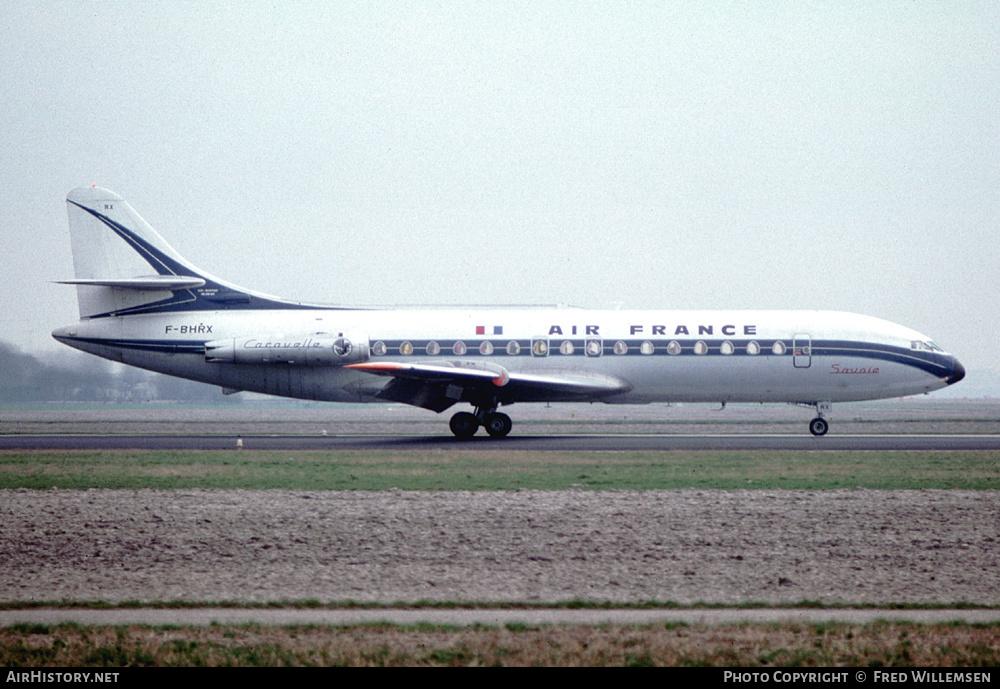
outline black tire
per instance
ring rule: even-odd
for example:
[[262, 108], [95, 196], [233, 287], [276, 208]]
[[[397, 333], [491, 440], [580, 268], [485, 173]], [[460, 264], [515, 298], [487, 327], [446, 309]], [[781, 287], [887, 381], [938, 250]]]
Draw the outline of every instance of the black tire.
[[472, 437], [477, 431], [479, 427], [479, 422], [477, 418], [474, 414], [467, 412], [459, 412], [452, 417], [449, 424], [451, 430], [455, 436], [461, 439], [467, 439]]
[[501, 413], [495, 412], [488, 415], [485, 420], [484, 426], [491, 437], [496, 438], [503, 438], [509, 433], [512, 427], [512, 421], [508, 415]]
[[824, 418], [817, 417], [810, 422], [809, 429], [812, 435], [819, 437], [825, 435], [830, 427], [828, 423]]

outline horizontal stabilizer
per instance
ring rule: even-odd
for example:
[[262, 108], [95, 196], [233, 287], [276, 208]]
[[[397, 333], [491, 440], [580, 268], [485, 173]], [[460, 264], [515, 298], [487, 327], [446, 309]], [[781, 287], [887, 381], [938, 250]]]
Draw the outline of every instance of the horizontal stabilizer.
[[141, 277], [117, 279], [105, 278], [81, 278], [73, 280], [67, 280], [55, 281], [59, 284], [66, 284], [117, 288], [144, 291], [171, 291], [201, 287], [206, 284], [206, 280], [196, 277], [172, 275], [155, 275]]

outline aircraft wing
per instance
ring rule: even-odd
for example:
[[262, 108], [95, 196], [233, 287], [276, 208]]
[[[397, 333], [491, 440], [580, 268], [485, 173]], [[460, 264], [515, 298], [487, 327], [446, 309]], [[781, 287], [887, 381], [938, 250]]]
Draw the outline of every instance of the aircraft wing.
[[513, 373], [499, 365], [485, 362], [443, 362], [439, 364], [413, 364], [397, 362], [368, 362], [346, 366], [352, 369], [394, 378], [376, 396], [381, 399], [409, 404], [440, 412], [460, 401], [486, 405], [493, 398], [501, 403], [555, 401], [590, 401], [626, 392], [633, 387], [624, 380], [610, 375], [583, 371], [556, 371], [541, 373]]

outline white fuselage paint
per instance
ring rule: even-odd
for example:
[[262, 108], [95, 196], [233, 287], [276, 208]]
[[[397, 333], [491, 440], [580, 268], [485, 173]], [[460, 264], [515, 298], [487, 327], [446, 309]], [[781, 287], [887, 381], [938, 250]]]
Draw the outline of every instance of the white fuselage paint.
[[[439, 364], [461, 361], [489, 362], [514, 373], [547, 374], [565, 372], [611, 375], [627, 383], [625, 391], [593, 398], [612, 403], [689, 402], [777, 402], [804, 403], [858, 401], [920, 394], [945, 387], [957, 364], [949, 354], [913, 348], [913, 343], [930, 341], [920, 333], [880, 319], [848, 313], [816, 311], [603, 311], [567, 308], [366, 310], [311, 308], [263, 311], [241, 310], [198, 311], [93, 318], [55, 331], [56, 338], [81, 350], [133, 366], [229, 388], [306, 399], [354, 402], [379, 401], [374, 397], [390, 380], [338, 365], [298, 365], [294, 363], [223, 363], [206, 361], [204, 343], [225, 340], [264, 339], [344, 335], [371, 347], [369, 361]], [[479, 349], [485, 340], [492, 344], [492, 353], [484, 356]], [[667, 353], [672, 340], [680, 344], [680, 354]], [[410, 342], [412, 354], [401, 353], [401, 344]], [[511, 341], [517, 342], [517, 355], [507, 352]], [[642, 353], [645, 342], [652, 343], [653, 354]], [[696, 354], [698, 342], [704, 342], [708, 351]], [[456, 342], [466, 345], [462, 354], [455, 354]]]

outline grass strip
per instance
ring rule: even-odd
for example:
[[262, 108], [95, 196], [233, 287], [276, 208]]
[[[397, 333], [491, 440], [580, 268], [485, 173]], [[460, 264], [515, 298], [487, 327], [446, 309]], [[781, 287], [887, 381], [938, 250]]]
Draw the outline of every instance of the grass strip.
[[918, 490], [923, 489], [1000, 490], [1000, 451], [693, 451], [551, 452], [422, 450], [306, 451], [154, 451], [132, 450], [88, 451], [0, 451], [0, 489], [265, 489], [386, 491], [390, 490], [453, 491], [461, 490], [758, 489], [820, 490], [843, 489]]
[[0, 664], [9, 667], [246, 666], [254, 667], [293, 666], [731, 666], [760, 668], [833, 667], [961, 667], [971, 675], [966, 681], [990, 681], [1000, 658], [1000, 625], [941, 624], [925, 625], [902, 622], [879, 621], [867, 624], [803, 623], [711, 625], [676, 623], [640, 626], [602, 625], [535, 625], [511, 623], [501, 626], [398, 625], [386, 623], [342, 626], [297, 625], [293, 626], [225, 625], [187, 627], [47, 625], [25, 624], [0, 629]]

